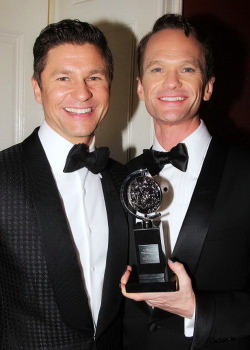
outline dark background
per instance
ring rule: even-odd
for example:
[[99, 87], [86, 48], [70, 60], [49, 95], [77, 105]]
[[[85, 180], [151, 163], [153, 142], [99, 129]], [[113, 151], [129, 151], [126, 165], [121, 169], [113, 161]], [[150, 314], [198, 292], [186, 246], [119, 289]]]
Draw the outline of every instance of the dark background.
[[250, 0], [183, 0], [183, 15], [193, 20], [206, 31], [211, 34], [210, 38], [214, 48], [214, 55], [215, 75], [216, 79], [213, 96], [210, 102], [204, 103], [200, 116], [204, 119], [211, 132], [219, 134], [225, 138], [249, 145], [250, 147], [250, 29]]

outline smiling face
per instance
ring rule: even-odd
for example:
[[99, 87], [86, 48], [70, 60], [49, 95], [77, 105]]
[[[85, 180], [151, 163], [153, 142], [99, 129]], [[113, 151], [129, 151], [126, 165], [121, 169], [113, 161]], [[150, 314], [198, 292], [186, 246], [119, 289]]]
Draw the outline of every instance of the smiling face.
[[145, 101], [146, 107], [149, 113], [154, 119], [156, 131], [165, 126], [172, 125], [190, 125], [190, 124], [198, 126], [199, 124], [198, 112], [202, 99], [209, 100], [212, 94], [214, 78], [205, 83], [205, 62], [200, 43], [192, 36], [186, 37], [182, 30], [165, 29], [154, 34], [149, 40], [146, 47], [143, 60], [142, 78], [138, 78], [138, 94], [140, 99]]
[[98, 48], [92, 44], [86, 43], [82, 45], [66, 44], [57, 46], [49, 51], [48, 54], [45, 67], [41, 75], [41, 88], [33, 77], [32, 81], [35, 97], [37, 102], [43, 105], [45, 119], [49, 126], [59, 134], [69, 141], [75, 144], [80, 143], [90, 144], [96, 128], [104, 117], [108, 109], [109, 97], [110, 93], [107, 66]]

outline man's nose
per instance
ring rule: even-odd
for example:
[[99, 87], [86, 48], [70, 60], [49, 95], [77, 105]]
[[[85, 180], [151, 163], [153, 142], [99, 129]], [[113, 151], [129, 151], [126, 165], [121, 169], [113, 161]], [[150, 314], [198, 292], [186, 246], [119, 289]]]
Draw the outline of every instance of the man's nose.
[[180, 87], [181, 85], [180, 77], [177, 71], [169, 71], [165, 74], [163, 83], [164, 87], [164, 88], [173, 89]]
[[86, 101], [92, 97], [92, 93], [87, 84], [85, 81], [81, 81], [77, 82], [72, 90], [72, 94], [71, 92], [72, 97], [80, 101]]

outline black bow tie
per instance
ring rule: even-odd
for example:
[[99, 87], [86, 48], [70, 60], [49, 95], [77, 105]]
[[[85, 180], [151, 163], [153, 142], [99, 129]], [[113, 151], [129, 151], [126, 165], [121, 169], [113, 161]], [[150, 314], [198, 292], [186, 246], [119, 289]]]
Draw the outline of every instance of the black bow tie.
[[88, 147], [84, 144], [73, 145], [67, 157], [65, 166], [63, 171], [67, 173], [68, 172], [72, 172], [81, 168], [85, 167], [93, 173], [97, 174], [104, 170], [107, 164], [109, 155], [109, 147], [102, 147], [98, 148], [93, 152], [88, 152]]
[[159, 173], [163, 168], [165, 164], [170, 163], [177, 168], [182, 171], [185, 172], [187, 168], [188, 160], [188, 155], [187, 150], [185, 145], [186, 144], [180, 143], [178, 145], [174, 147], [168, 152], [163, 152], [155, 151], [151, 149], [143, 150], [143, 155], [145, 164], [151, 175], [153, 176]]

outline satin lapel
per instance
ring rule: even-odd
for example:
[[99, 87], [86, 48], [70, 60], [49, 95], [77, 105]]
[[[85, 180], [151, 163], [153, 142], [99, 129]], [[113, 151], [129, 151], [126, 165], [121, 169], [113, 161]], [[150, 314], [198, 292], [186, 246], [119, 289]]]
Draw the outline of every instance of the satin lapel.
[[103, 172], [102, 173], [102, 184], [108, 218], [109, 232], [109, 241], [103, 289], [102, 302], [97, 325], [96, 337], [98, 337], [102, 332], [114, 319], [117, 314], [122, 301], [122, 296], [119, 285], [121, 276], [125, 270], [127, 261], [128, 231], [126, 217], [124, 212], [121, 206], [119, 192], [119, 184], [117, 183], [115, 188], [114, 182], [115, 178], [111, 176], [112, 168]]
[[83, 330], [89, 334], [93, 334], [93, 327], [92, 318], [83, 284], [81, 273], [71, 235], [68, 226], [67, 220], [65, 216], [59, 194], [47, 159], [37, 134], [37, 129], [33, 134], [23, 142], [24, 157], [30, 174], [34, 203], [35, 208], [39, 222], [42, 239], [44, 247], [44, 251], [51, 283], [55, 297], [55, 299], [64, 322], [73, 328]]
[[221, 180], [227, 154], [227, 148], [223, 143], [218, 140], [213, 138], [210, 145], [199, 177], [186, 215], [175, 246], [172, 256], [185, 263], [193, 276], [196, 270], [201, 252], [211, 220], [211, 217]]

